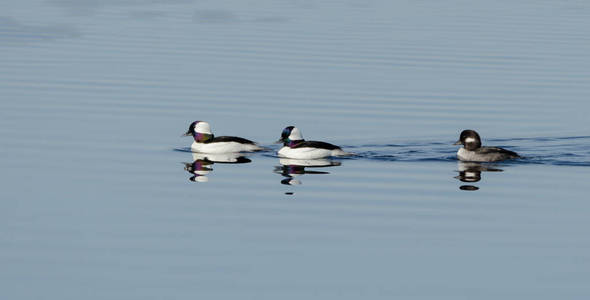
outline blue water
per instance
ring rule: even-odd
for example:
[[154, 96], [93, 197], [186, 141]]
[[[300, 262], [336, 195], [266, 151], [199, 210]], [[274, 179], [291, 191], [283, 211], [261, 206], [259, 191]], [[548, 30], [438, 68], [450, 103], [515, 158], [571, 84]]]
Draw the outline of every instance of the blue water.
[[[590, 20], [590, 4], [583, 1], [490, 1], [486, 2], [460, 1], [159, 1], [22, 0], [0, 2], [0, 282], [0, 299], [500, 299], [589, 299], [590, 241], [587, 232], [590, 208], [586, 189], [590, 163]], [[215, 135], [241, 135], [273, 150], [239, 157], [200, 156], [189, 152], [190, 138], [179, 137], [194, 120], [208, 120]], [[288, 124], [300, 128], [305, 138], [335, 143], [356, 154], [352, 157], [300, 162], [278, 159], [274, 142]], [[524, 159], [488, 164], [460, 163], [455, 157], [458, 134], [466, 128], [478, 130], [485, 145], [505, 147], [522, 155]]]

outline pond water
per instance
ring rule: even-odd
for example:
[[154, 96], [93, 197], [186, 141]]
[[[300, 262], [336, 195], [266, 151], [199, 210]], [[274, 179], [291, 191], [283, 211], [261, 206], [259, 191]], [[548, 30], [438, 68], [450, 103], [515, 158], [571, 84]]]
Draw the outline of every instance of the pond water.
[[[590, 177], [590, 3], [583, 1], [487, 1], [295, 1], [11, 0], [0, 3], [0, 215], [0, 298], [5, 299], [405, 299], [587, 299], [590, 295], [590, 203], [586, 186]], [[208, 120], [215, 134], [247, 137], [273, 150], [239, 156], [214, 156], [189, 153], [190, 138], [180, 138], [193, 120]], [[288, 124], [299, 127], [305, 138], [332, 142], [357, 155], [349, 158], [302, 161], [279, 159], [273, 143]], [[467, 127], [479, 131], [485, 143], [519, 152], [524, 159], [492, 164], [460, 163], [455, 157], [458, 134]]]

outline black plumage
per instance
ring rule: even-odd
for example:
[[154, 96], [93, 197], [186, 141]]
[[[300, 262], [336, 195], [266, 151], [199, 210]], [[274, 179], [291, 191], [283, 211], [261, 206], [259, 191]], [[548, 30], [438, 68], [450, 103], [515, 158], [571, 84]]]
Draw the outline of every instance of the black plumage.
[[292, 146], [290, 147], [294, 149], [299, 148], [306, 148], [304, 147], [317, 148], [331, 150], [341, 149], [341, 148], [335, 145], [329, 143], [318, 141], [301, 141], [303, 142], [293, 144]]
[[226, 142], [235, 142], [243, 144], [250, 144], [255, 145], [255, 142], [249, 140], [244, 138], [232, 136], [220, 136], [218, 137], [213, 137], [213, 138], [206, 141], [204, 142], [207, 143]]
[[480, 147], [474, 150], [475, 153], [485, 155], [493, 155], [495, 159], [496, 158], [507, 159], [521, 158], [520, 157], [516, 152], [497, 147], [491, 147], [483, 146], [485, 147]]

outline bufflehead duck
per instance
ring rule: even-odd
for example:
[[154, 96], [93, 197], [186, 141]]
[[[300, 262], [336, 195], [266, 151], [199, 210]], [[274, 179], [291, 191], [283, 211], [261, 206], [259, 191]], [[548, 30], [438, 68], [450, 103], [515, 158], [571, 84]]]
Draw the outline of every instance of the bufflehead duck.
[[341, 148], [335, 145], [324, 142], [316, 141], [305, 141], [303, 138], [299, 129], [293, 126], [288, 126], [282, 131], [281, 138], [276, 142], [281, 142], [285, 145], [277, 152], [280, 157], [299, 159], [315, 159], [333, 156], [342, 156], [353, 155], [350, 153], [344, 152]]
[[207, 122], [201, 121], [196, 121], [191, 123], [188, 130], [183, 136], [193, 136], [194, 140], [191, 146], [192, 151], [203, 153], [229, 153], [244, 152], [265, 150], [264, 148], [257, 145], [256, 143], [244, 138], [231, 136], [226, 136], [214, 137], [211, 131], [210, 126]]
[[472, 130], [465, 130], [461, 132], [460, 139], [453, 145], [463, 145], [463, 147], [458, 150], [457, 155], [458, 159], [464, 161], [487, 162], [498, 161], [519, 158], [521, 157], [515, 152], [496, 147], [483, 147], [481, 141], [480, 137], [476, 131]]

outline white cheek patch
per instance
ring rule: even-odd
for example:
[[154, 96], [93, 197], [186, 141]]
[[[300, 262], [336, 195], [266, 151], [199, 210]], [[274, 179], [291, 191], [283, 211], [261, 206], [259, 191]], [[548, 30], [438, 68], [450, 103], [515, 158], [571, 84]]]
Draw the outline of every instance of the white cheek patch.
[[288, 138], [293, 141], [300, 140], [304, 139], [303, 138], [301, 133], [298, 128], [293, 128]]
[[198, 122], [193, 130], [197, 133], [211, 134], [211, 132], [210, 125], [206, 122]]
[[465, 143], [475, 143], [476, 141], [476, 139], [471, 137], [469, 137], [465, 139]]

